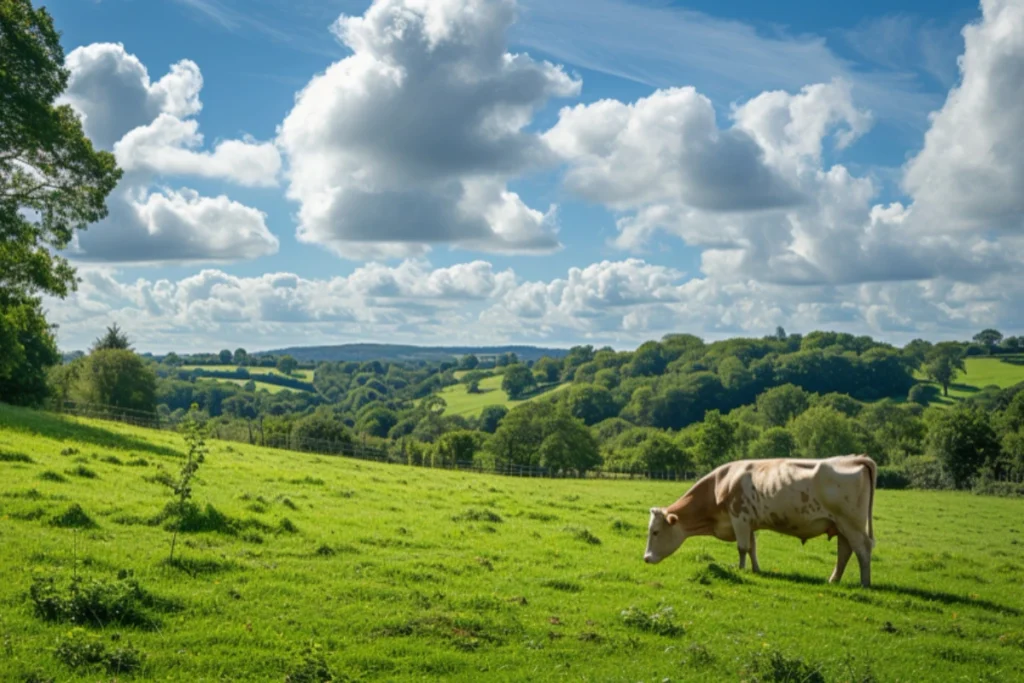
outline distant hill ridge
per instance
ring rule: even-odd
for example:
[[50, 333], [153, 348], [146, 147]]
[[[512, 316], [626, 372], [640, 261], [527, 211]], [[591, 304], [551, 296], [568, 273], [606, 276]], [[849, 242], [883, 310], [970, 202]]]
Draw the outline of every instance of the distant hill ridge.
[[252, 355], [289, 355], [301, 362], [393, 360], [416, 361], [414, 360], [435, 361], [457, 358], [471, 353], [483, 359], [508, 353], [515, 353], [520, 361], [535, 361], [543, 357], [562, 358], [568, 354], [569, 349], [547, 348], [525, 345], [511, 345], [487, 347], [467, 346], [436, 347], [386, 344], [356, 343], [328, 346], [292, 347], [256, 353]]

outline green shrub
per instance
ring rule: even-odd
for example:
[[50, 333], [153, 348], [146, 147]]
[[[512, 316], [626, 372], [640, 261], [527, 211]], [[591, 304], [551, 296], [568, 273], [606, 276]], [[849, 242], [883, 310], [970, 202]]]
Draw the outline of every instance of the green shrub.
[[62, 623], [66, 622], [98, 628], [111, 626], [136, 627], [151, 629], [159, 625], [158, 620], [150, 614], [150, 610], [159, 609], [167, 612], [177, 609], [175, 603], [155, 597], [139, 585], [130, 572], [121, 571], [115, 580], [94, 579], [87, 581], [79, 577], [73, 578], [67, 589], [61, 588], [52, 576], [36, 577], [30, 587], [29, 596], [36, 616], [46, 621]]
[[906, 489], [911, 486], [911, 481], [910, 477], [904, 468], [900, 466], [883, 466], [878, 468], [877, 479], [877, 488], [899, 490]]
[[674, 619], [675, 615], [673, 607], [665, 606], [649, 614], [634, 606], [621, 611], [621, 617], [626, 625], [640, 630], [666, 636], [676, 635], [683, 632], [683, 628], [675, 624]]
[[903, 467], [910, 481], [910, 487], [917, 489], [953, 489], [953, 481], [940, 462], [930, 457], [913, 457], [906, 460]]
[[76, 669], [101, 666], [110, 674], [114, 675], [135, 673], [141, 669], [146, 655], [130, 644], [119, 646], [112, 650], [108, 650], [106, 645], [96, 636], [88, 633], [80, 628], [75, 628], [59, 641], [55, 653], [58, 659], [71, 668]]

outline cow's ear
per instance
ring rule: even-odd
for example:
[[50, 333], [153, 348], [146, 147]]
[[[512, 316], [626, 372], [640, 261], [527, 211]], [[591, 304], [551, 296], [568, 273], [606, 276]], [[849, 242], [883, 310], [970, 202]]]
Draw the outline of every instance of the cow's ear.
[[676, 524], [678, 521], [678, 517], [675, 513], [670, 513], [666, 515], [666, 522], [670, 525]]

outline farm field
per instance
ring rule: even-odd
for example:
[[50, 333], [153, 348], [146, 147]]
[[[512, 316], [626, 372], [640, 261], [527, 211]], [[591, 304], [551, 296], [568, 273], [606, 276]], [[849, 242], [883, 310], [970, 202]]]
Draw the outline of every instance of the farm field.
[[[290, 376], [283, 373], [275, 368], [267, 367], [255, 367], [245, 366], [251, 376], [255, 377], [259, 375], [274, 375], [282, 377], [289, 377], [305, 381], [312, 382], [314, 378], [314, 369], [297, 369]], [[230, 365], [219, 366], [183, 365], [179, 368], [185, 371], [189, 371], [195, 369], [199, 369], [215, 371], [220, 370], [232, 371], [238, 366]]]
[[171, 533], [150, 522], [169, 500], [168, 489], [153, 479], [161, 471], [177, 475], [183, 448], [179, 435], [95, 421], [68, 419], [0, 405], [0, 669], [17, 680], [93, 681], [112, 677], [95, 668], [70, 669], [55, 657], [73, 624], [40, 619], [28, 597], [33, 577], [52, 577], [64, 589], [75, 571], [86, 581], [115, 581], [119, 570], [130, 570], [145, 593], [141, 599], [148, 625], [85, 629], [110, 650], [130, 644], [147, 655], [135, 679], [185, 681], [281, 681], [298, 671], [303, 646], [315, 642], [338, 680], [503, 680], [664, 681], [748, 680], [766, 668], [805, 676], [786, 680], [1008, 681], [1024, 668], [1024, 501], [939, 492], [879, 491], [876, 495], [874, 588], [860, 589], [855, 562], [839, 586], [826, 585], [837, 543], [760, 533], [758, 546], [765, 575], [737, 571], [735, 547], [713, 539], [692, 539], [659, 566], [642, 563], [649, 506], [669, 503], [688, 488], [684, 483], [588, 480], [530, 480], [377, 464], [212, 441], [193, 496], [203, 511], [178, 541], [178, 565], [166, 564]]
[[[444, 399], [447, 405], [445, 413], [469, 417], [478, 416], [485, 407], [493, 405], [503, 405], [510, 409], [517, 405], [535, 400], [540, 397], [567, 388], [569, 384], [565, 383], [548, 387], [521, 400], [513, 400], [509, 398], [507, 393], [501, 389], [502, 375], [496, 375], [482, 379], [479, 383], [480, 393], [472, 394], [467, 392], [467, 387], [463, 384], [458, 384], [446, 387], [436, 394]], [[459, 379], [459, 372], [454, 375]]]
[[[970, 397], [986, 386], [994, 385], [1003, 388], [1012, 386], [1024, 381], [1024, 356], [1011, 356], [1009, 357], [970, 357], [965, 360], [966, 373], [961, 373], [950, 387], [948, 397], [939, 396], [933, 403], [950, 405]], [[921, 380], [926, 380], [923, 372], [919, 371], [914, 374]], [[934, 382], [923, 382], [933, 385], [941, 392], [941, 386]]]

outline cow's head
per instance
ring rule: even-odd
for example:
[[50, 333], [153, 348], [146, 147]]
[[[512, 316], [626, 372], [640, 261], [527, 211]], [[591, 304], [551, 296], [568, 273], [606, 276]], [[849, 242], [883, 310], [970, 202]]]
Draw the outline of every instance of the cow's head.
[[678, 549], [685, 539], [685, 534], [679, 523], [678, 516], [672, 513], [666, 513], [663, 508], [651, 507], [647, 545], [644, 557], [644, 561], [650, 564], [656, 564], [670, 555]]

